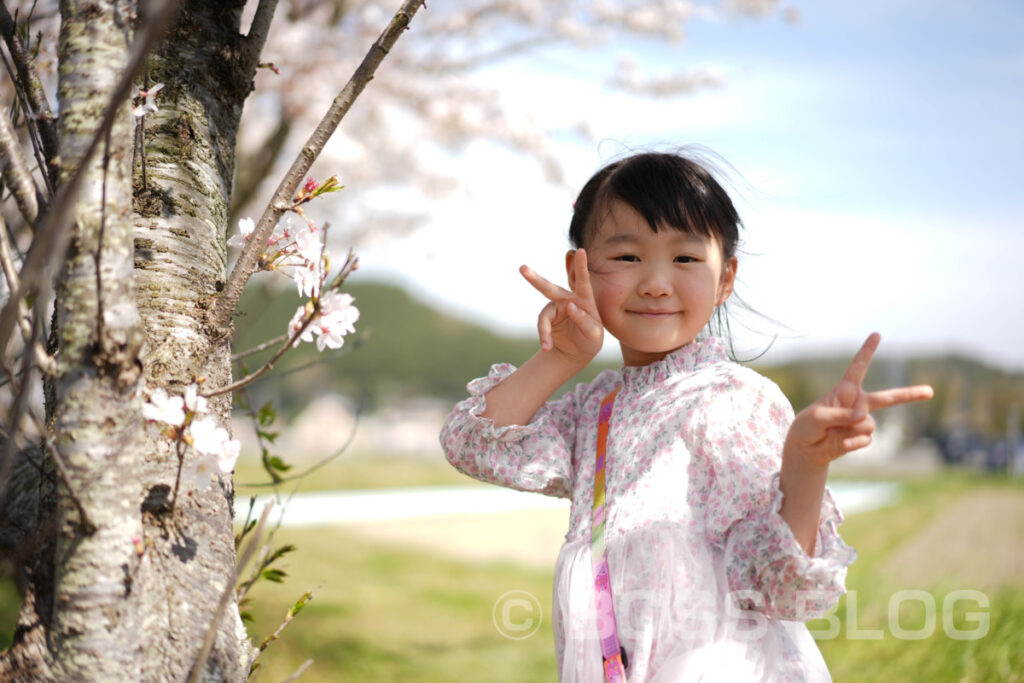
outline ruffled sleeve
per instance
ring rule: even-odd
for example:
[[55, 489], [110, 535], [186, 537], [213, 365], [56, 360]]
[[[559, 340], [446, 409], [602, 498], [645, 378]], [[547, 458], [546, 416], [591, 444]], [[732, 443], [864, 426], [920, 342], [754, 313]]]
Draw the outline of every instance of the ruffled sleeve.
[[706, 530], [712, 542], [724, 549], [725, 570], [730, 590], [739, 593], [741, 607], [762, 611], [772, 617], [801, 621], [819, 617], [833, 605], [845, 591], [846, 570], [857, 554], [843, 542], [836, 528], [843, 520], [827, 488], [824, 496], [814, 557], [808, 557], [779, 513], [783, 497], [779, 488], [782, 448], [794, 414], [791, 405], [775, 384], [751, 371], [749, 376], [735, 377], [716, 391], [700, 429], [701, 460], [710, 464], [705, 510]]
[[456, 405], [448, 417], [440, 435], [441, 444], [448, 460], [456, 469], [476, 479], [520, 490], [538, 492], [557, 497], [571, 497], [572, 485], [571, 452], [575, 438], [577, 396], [571, 393], [559, 400], [546, 403], [527, 425], [512, 425], [496, 428], [490, 418], [479, 417], [486, 407], [485, 394], [514, 371], [515, 367], [507, 363], [493, 365], [488, 376], [474, 380], [467, 385], [470, 396]]

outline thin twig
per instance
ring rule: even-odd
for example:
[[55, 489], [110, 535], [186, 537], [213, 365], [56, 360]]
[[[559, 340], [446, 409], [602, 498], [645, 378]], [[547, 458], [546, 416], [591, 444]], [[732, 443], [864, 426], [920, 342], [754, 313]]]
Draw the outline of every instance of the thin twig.
[[184, 459], [184, 449], [183, 428], [178, 429], [178, 437], [176, 443], [176, 452], [178, 460], [177, 472], [175, 482], [171, 503], [171, 509], [175, 507], [178, 495]]
[[[204, 394], [206, 399], [234, 391], [250, 384], [266, 373], [270, 371], [285, 354], [294, 347], [297, 341], [309, 326], [320, 314], [320, 304], [319, 297], [315, 297], [312, 301], [312, 310], [307, 312], [301, 323], [295, 331], [289, 335], [286, 342], [271, 359], [255, 372], [248, 375], [229, 385]], [[329, 289], [324, 291], [332, 291], [340, 286], [355, 267], [357, 261], [351, 251], [349, 257]]]
[[34, 413], [28, 411], [41, 435], [44, 449], [51, 457], [58, 475], [66, 490], [69, 497], [78, 511], [80, 520], [80, 526], [86, 534], [92, 534], [98, 529], [92, 521], [71, 482], [69, 473], [58, 448], [50, 440], [42, 422]]
[[272, 358], [256, 371], [231, 384], [203, 395], [204, 398], [210, 398], [235, 391], [248, 385], [255, 381], [261, 376], [272, 369], [284, 354], [290, 350], [312, 322], [318, 316], [318, 306], [314, 304], [314, 310], [307, 313], [301, 323], [292, 334], [288, 335], [285, 343]]
[[177, 12], [178, 6], [176, 0], [149, 0], [146, 6], [156, 5], [150, 19], [136, 35], [130, 58], [119, 82], [111, 91], [111, 95], [96, 131], [70, 179], [62, 185], [49, 213], [36, 231], [22, 267], [20, 289], [11, 292], [11, 299], [0, 313], [0, 350], [5, 348], [17, 315], [17, 302], [40, 285], [45, 276], [64, 255], [70, 236], [72, 212], [89, 166], [98, 146], [112, 126], [118, 112], [130, 93], [133, 80], [143, 65], [149, 51], [161, 37]]
[[265, 505], [253, 534], [235, 568], [231, 573], [215, 609], [213, 617], [205, 635], [203, 643], [188, 679], [188, 683], [197, 683], [201, 678], [203, 669], [212, 649], [216, 636], [217, 627], [227, 605], [235, 593], [235, 586], [238, 577], [250, 560], [259, 544], [261, 533], [274, 503], [270, 501]]
[[300, 598], [288, 611], [285, 617], [273, 633], [262, 640], [258, 647], [258, 655], [265, 651], [269, 644], [279, 639], [282, 632], [294, 619], [297, 614], [307, 605], [311, 602], [316, 593], [321, 589], [323, 584], [320, 584], [314, 589], [303, 594]]
[[[34, 158], [36, 162], [36, 168], [43, 169], [48, 165], [39, 132], [38, 128], [32, 124], [31, 106], [25, 93], [20, 86], [15, 86], [15, 100], [11, 106], [12, 126], [18, 127], [18, 112], [26, 119], [26, 127]], [[15, 70], [8, 60], [6, 55], [0, 50], [0, 57], [11, 82], [15, 84], [19, 82]], [[41, 173], [47, 192], [47, 197], [54, 197], [54, 186], [51, 181], [50, 174], [45, 171]], [[37, 203], [48, 205], [48, 200], [44, 202], [41, 196], [37, 198]], [[45, 213], [44, 209], [39, 213]]]
[[258, 66], [259, 59], [268, 36], [278, 0], [260, 0], [253, 18], [245, 43], [245, 51], [243, 69], [244, 79], [252, 79]]
[[327, 352], [321, 352], [305, 363], [291, 367], [276, 373], [270, 378], [264, 378], [278, 381], [291, 375], [295, 375], [315, 366], [325, 363], [331, 362], [357, 349], [369, 339], [370, 335], [365, 331], [345, 339], [351, 339], [351, 341], [347, 341], [344, 347]]
[[29, 140], [31, 144], [33, 155], [47, 191], [47, 198], [53, 198], [56, 179], [56, 167], [47, 161], [47, 155], [40, 134], [40, 129], [33, 114], [33, 108], [26, 90], [22, 85], [16, 69], [7, 58], [6, 54], [0, 51], [0, 56], [11, 83], [15, 85], [14, 90], [15, 99], [12, 105], [12, 123], [17, 127], [19, 110], [24, 118]]
[[282, 477], [272, 482], [254, 483], [236, 483], [236, 486], [252, 488], [275, 487], [279, 485], [293, 481], [300, 480], [334, 460], [344, 453], [349, 447], [353, 441], [357, 432], [358, 425], [363, 409], [363, 405], [361, 402], [357, 407], [352, 428], [345, 442], [334, 452], [318, 461], [302, 472], [285, 477]]
[[[32, 348], [38, 366], [45, 375], [52, 376], [55, 371], [55, 361], [46, 351], [38, 340], [38, 336], [46, 335], [33, 335], [31, 326], [28, 321], [30, 314], [27, 306], [23, 300], [17, 300], [17, 319], [22, 335], [23, 341]], [[2, 215], [0, 215], [0, 267], [8, 284], [9, 290], [13, 293], [19, 290], [19, 278], [14, 263], [5, 222]], [[35, 342], [31, 341], [35, 336]]]
[[307, 659], [292, 675], [282, 681], [282, 683], [291, 683], [296, 680], [313, 664], [314, 660], [312, 659]]
[[281, 182], [259, 221], [256, 229], [247, 241], [228, 279], [224, 289], [214, 304], [210, 317], [210, 327], [215, 330], [227, 329], [230, 318], [237, 306], [244, 286], [257, 269], [260, 255], [268, 239], [315, 160], [323, 151], [329, 139], [399, 37], [407, 28], [412, 17], [423, 4], [423, 0], [405, 0], [388, 27], [371, 47], [349, 81], [335, 99], [330, 108], [311, 135]]
[[27, 224], [33, 225], [39, 213], [39, 207], [37, 199], [37, 189], [26, 159], [18, 142], [11, 122], [5, 111], [0, 116], [0, 157], [3, 167], [3, 180], [10, 187], [18, 207]]
[[289, 334], [284, 334], [267, 341], [245, 351], [234, 354], [231, 356], [231, 360], [235, 361], [260, 352], [277, 344], [289, 338]]
[[105, 341], [103, 298], [101, 263], [103, 244], [105, 232], [107, 193], [107, 177], [110, 158], [109, 152], [110, 142], [110, 130], [105, 137], [102, 166], [102, 176], [100, 204], [100, 221], [94, 257], [94, 265], [96, 273], [96, 289], [97, 309], [96, 322], [97, 330], [96, 347], [98, 351], [105, 354], [106, 350]]
[[28, 105], [30, 126], [37, 128], [45, 157], [42, 171], [50, 189], [56, 186], [57, 179], [55, 166], [51, 163], [58, 155], [58, 140], [54, 116], [47, 101], [41, 80], [31, 64], [31, 60], [17, 32], [15, 24], [4, 2], [0, 2], [0, 30], [7, 45], [18, 74], [18, 89], [24, 91]]
[[148, 190], [147, 161], [146, 157], [145, 134], [145, 116], [137, 117], [137, 129], [138, 153], [141, 163], [141, 169], [142, 191], [145, 194]]
[[[21, 378], [21, 384], [14, 393], [14, 397], [10, 412], [10, 423], [12, 430], [18, 428], [27, 409], [27, 405], [32, 384], [32, 371], [35, 366], [35, 356], [33, 352], [37, 342], [37, 337], [41, 307], [35, 307], [32, 323], [32, 333], [22, 354], [20, 374]], [[15, 438], [9, 438], [0, 452], [0, 510], [1, 508], [14, 461]], [[12, 378], [12, 386], [14, 383], [13, 374], [8, 371]]]

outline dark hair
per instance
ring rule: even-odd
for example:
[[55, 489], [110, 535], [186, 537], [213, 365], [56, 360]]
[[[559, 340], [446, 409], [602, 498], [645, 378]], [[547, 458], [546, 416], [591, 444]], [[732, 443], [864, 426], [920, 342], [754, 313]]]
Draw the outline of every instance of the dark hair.
[[[730, 197], [708, 168], [711, 162], [697, 159], [697, 154], [647, 152], [633, 155], [611, 163], [600, 170], [584, 185], [577, 198], [568, 236], [574, 247], [585, 247], [599, 225], [601, 216], [608, 211], [613, 200], [622, 200], [641, 214], [654, 232], [669, 228], [718, 240], [723, 253], [723, 261], [736, 255], [741, 221]], [[732, 357], [736, 360], [726, 308], [724, 304], [717, 308], [710, 322], [710, 331], [725, 341]]]
[[585, 246], [600, 222], [599, 216], [617, 199], [629, 204], [643, 216], [653, 231], [668, 227], [684, 232], [716, 238], [722, 248], [724, 260], [735, 255], [741, 221], [729, 196], [715, 178], [700, 162], [681, 154], [651, 152], [638, 154], [609, 164], [597, 172], [583, 187], [574, 205], [574, 214], [570, 225], [569, 236], [574, 247]]

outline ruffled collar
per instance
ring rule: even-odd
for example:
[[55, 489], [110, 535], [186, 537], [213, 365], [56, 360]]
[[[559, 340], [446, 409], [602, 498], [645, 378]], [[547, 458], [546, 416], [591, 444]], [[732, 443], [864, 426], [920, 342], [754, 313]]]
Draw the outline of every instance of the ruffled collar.
[[707, 365], [728, 360], [725, 344], [718, 338], [710, 336], [703, 339], [698, 339], [668, 354], [664, 359], [645, 366], [626, 366], [622, 368], [623, 383], [626, 388], [644, 388], [664, 382], [673, 376], [689, 374]]

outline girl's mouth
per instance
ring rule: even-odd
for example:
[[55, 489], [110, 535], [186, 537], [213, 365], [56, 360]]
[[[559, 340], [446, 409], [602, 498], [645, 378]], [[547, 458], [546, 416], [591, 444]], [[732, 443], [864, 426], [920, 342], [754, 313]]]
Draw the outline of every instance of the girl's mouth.
[[656, 310], [652, 311], [644, 310], [639, 310], [635, 311], [630, 311], [634, 314], [644, 317], [657, 319], [669, 317], [676, 314], [676, 311], [662, 311]]

